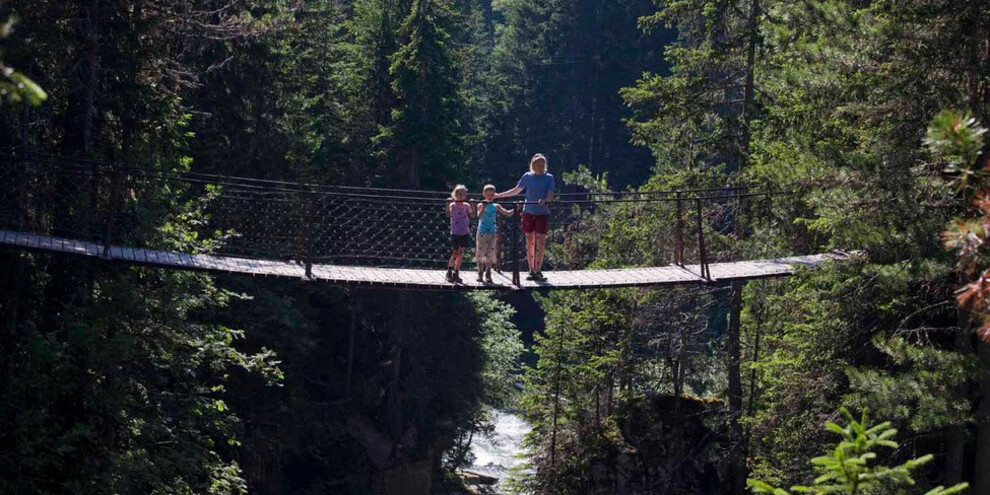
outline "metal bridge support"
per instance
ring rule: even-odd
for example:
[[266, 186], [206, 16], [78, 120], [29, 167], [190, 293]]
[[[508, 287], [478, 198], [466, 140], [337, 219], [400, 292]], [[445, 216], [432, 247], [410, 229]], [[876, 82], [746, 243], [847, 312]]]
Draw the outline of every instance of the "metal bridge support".
[[699, 252], [699, 266], [700, 274], [706, 281], [711, 282], [711, 277], [708, 259], [707, 247], [705, 241], [701, 199], [696, 199], [697, 215], [697, 221]]
[[121, 188], [123, 180], [123, 170], [118, 166], [114, 165], [110, 200], [106, 226], [103, 241], [103, 250], [101, 254], [101, 258], [106, 259], [111, 259], [110, 248], [113, 239], [114, 229], [120, 207], [121, 195]]
[[313, 254], [313, 225], [316, 213], [316, 203], [319, 197], [313, 196], [307, 200], [304, 220], [305, 224], [304, 238], [305, 246], [305, 252], [304, 256], [305, 270], [304, 280], [310, 281], [314, 279], [312, 274]]
[[[519, 265], [519, 236], [520, 224], [517, 220], [517, 225], [511, 229], [511, 260], [512, 282], [515, 286], [520, 287], [521, 283]], [[519, 219], [521, 212], [520, 203], [516, 203], [514, 207], [514, 218]]]

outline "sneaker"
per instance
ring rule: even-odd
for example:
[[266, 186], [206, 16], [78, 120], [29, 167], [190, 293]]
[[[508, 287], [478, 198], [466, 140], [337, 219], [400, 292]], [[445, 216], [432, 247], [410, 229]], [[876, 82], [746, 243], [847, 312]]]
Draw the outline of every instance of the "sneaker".
[[536, 275], [534, 272], [530, 272], [528, 276], [527, 275], [526, 280], [532, 281], [537, 280]]
[[452, 282], [457, 283], [462, 283], [462, 279], [459, 276], [459, 272], [454, 272], [452, 278]]
[[546, 281], [546, 279], [542, 272], [536, 272], [534, 275], [534, 280], [542, 282]]
[[446, 273], [446, 277], [445, 277], [447, 282], [453, 282], [453, 272], [450, 270], [449, 269]]
[[493, 283], [492, 275], [491, 270], [488, 270], [486, 273], [486, 279], [485, 281], [490, 284]]
[[479, 282], [479, 283], [484, 281], [483, 274], [483, 272], [479, 271], [477, 277], [477, 282]]

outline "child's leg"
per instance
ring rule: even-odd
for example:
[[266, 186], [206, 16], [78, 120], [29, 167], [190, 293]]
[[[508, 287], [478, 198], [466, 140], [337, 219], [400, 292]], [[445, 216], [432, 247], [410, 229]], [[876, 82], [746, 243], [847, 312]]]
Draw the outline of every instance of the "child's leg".
[[456, 248], [454, 256], [454, 270], [459, 272], [461, 266], [463, 253], [464, 249], [462, 248]]
[[476, 264], [479, 273], [483, 270], [484, 262], [484, 248], [482, 235], [479, 233], [476, 238], [475, 252]]
[[483, 234], [479, 233], [477, 240], [476, 254], [478, 262], [477, 267], [480, 281], [482, 275], [491, 262], [494, 235], [488, 234]]

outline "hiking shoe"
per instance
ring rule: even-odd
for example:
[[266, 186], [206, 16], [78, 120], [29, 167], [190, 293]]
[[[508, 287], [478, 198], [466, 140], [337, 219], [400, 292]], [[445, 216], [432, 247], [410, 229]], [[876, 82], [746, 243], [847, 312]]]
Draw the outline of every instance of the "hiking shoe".
[[493, 282], [491, 270], [489, 270], [486, 272], [486, 276], [485, 280], [488, 284], [492, 284]]
[[452, 278], [452, 282], [457, 283], [462, 283], [462, 279], [459, 276], [459, 272], [454, 272]]
[[530, 272], [528, 276], [527, 275], [526, 280], [532, 281], [537, 280], [537, 276], [534, 272]]
[[542, 281], [540, 282], [546, 281], [546, 279], [542, 272], [536, 272], [534, 275], [534, 280], [537, 281]]
[[446, 277], [445, 277], [447, 282], [453, 282], [453, 272], [450, 270], [449, 269], [446, 273]]
[[484, 280], [483, 276], [483, 272], [479, 271], [477, 277], [477, 282], [483, 282]]

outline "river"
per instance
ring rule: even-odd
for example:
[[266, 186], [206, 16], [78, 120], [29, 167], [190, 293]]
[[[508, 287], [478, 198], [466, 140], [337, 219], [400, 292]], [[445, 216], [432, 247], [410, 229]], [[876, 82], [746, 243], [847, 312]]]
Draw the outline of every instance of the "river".
[[490, 438], [483, 437], [477, 437], [473, 440], [471, 450], [476, 460], [470, 469], [493, 475], [503, 480], [510, 469], [520, 465], [524, 460], [518, 457], [523, 451], [522, 443], [525, 436], [532, 428], [520, 417], [510, 412], [497, 410], [493, 411], [494, 431]]

